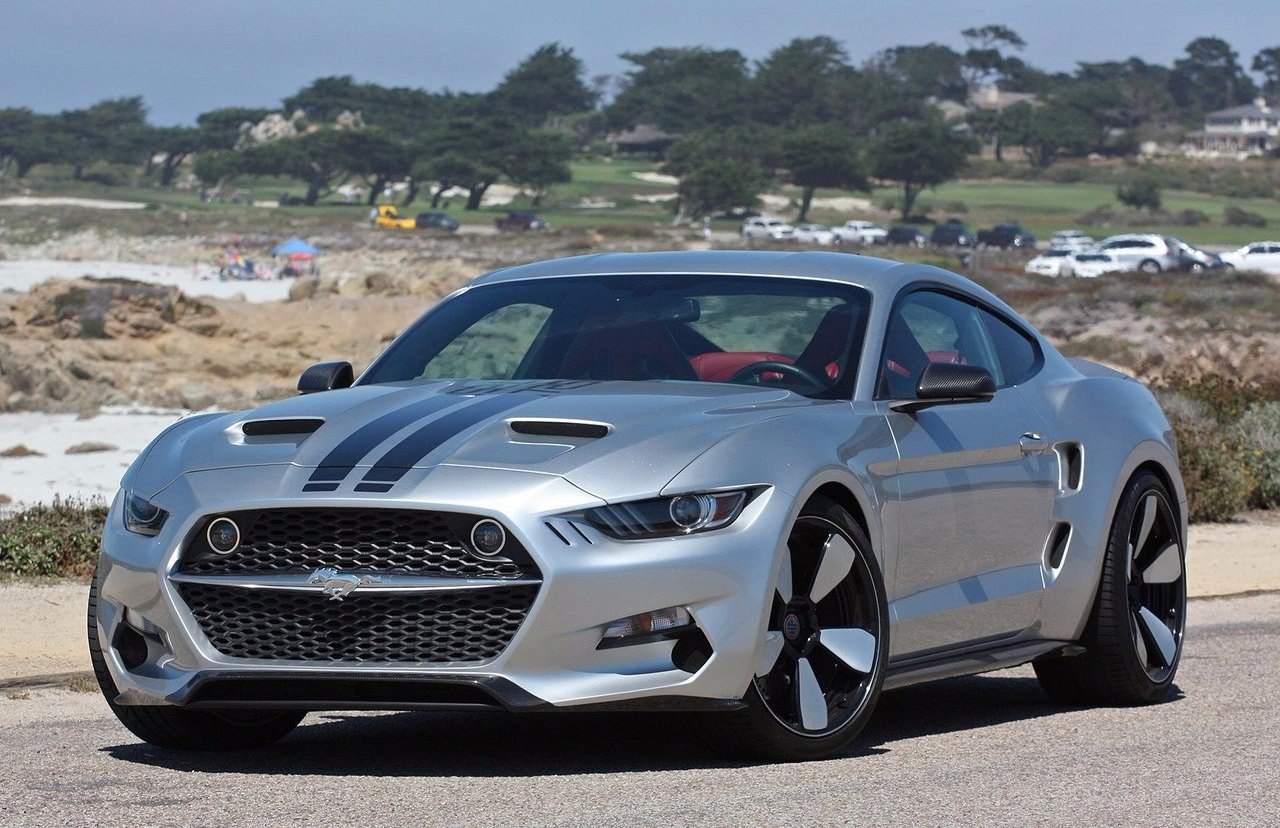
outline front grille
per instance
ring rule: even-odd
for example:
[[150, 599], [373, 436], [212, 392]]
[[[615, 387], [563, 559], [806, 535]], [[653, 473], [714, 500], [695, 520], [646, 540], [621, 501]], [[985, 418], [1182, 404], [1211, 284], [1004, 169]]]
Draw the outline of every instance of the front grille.
[[511, 537], [503, 557], [488, 559], [472, 554], [459, 538], [478, 519], [472, 516], [417, 510], [307, 507], [227, 513], [241, 527], [241, 545], [228, 555], [214, 554], [204, 538], [204, 524], [196, 526], [177, 571], [184, 574], [293, 573], [310, 572], [322, 567], [379, 573], [399, 573], [444, 577], [519, 578], [540, 577], [537, 569]]
[[341, 601], [333, 601], [316, 592], [246, 589], [198, 584], [177, 584], [180, 594], [213, 646], [224, 655], [241, 658], [325, 662], [403, 662], [441, 664], [472, 664], [492, 660], [505, 649], [528, 613], [539, 588], [534, 585], [409, 594], [352, 594]]

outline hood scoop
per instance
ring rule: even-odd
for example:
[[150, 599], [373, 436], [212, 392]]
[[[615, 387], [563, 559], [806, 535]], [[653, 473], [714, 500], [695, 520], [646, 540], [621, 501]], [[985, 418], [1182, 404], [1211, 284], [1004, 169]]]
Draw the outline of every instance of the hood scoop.
[[570, 438], [581, 440], [592, 440], [607, 436], [611, 430], [611, 426], [603, 423], [587, 421], [519, 419], [510, 421], [509, 426], [512, 432], [519, 435], [538, 437]]
[[313, 433], [325, 423], [324, 419], [318, 418], [283, 418], [273, 419], [250, 420], [243, 423], [241, 429], [245, 437], [304, 437]]

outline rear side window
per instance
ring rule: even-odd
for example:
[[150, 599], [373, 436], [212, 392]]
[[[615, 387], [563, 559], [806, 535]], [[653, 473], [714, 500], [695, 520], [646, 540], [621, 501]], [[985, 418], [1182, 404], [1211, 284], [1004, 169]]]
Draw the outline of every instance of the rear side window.
[[984, 308], [980, 308], [980, 313], [985, 323], [1001, 367], [1005, 385], [1015, 385], [1028, 379], [1035, 373], [1039, 360], [1038, 347], [1019, 330]]

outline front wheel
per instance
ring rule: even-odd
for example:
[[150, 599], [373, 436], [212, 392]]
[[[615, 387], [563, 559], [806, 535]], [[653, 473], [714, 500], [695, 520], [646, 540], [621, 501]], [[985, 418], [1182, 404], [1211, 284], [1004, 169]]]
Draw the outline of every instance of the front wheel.
[[786, 761], [819, 759], [833, 754], [848, 745], [861, 731], [871, 717], [883, 683], [888, 653], [888, 611], [882, 575], [865, 534], [844, 508], [824, 498], [809, 503], [791, 529], [770, 600], [767, 623], [754, 676], [744, 697], [748, 708], [740, 713], [719, 715], [713, 738], [739, 753]]
[[1158, 262], [1148, 259], [1150, 260], [1144, 260], [1139, 266], [1140, 271], [1147, 274], [1156, 274], [1162, 271]]
[[1130, 481], [1117, 509], [1105, 555], [1099, 587], [1082, 642], [1087, 652], [1075, 657], [1047, 656], [1034, 662], [1037, 678], [1050, 697], [1064, 703], [1127, 705], [1154, 703], [1164, 698], [1171, 689], [1182, 649], [1186, 606], [1185, 555], [1180, 528], [1168, 490], [1156, 475], [1144, 471]]

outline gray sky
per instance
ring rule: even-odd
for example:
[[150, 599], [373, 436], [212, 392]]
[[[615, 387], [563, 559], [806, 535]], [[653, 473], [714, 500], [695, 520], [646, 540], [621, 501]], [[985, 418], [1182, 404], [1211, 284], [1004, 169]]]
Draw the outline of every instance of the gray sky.
[[109, 97], [142, 94], [156, 124], [191, 122], [199, 112], [227, 105], [272, 106], [318, 76], [351, 74], [361, 81], [434, 90], [485, 91], [540, 44], [557, 41], [571, 48], [586, 64], [588, 76], [626, 70], [617, 54], [665, 46], [736, 48], [755, 61], [793, 38], [827, 34], [843, 42], [855, 63], [883, 48], [936, 41], [961, 49], [960, 29], [996, 22], [1011, 27], [1029, 43], [1022, 58], [1046, 70], [1071, 70], [1077, 61], [1119, 60], [1133, 55], [1168, 66], [1196, 36], [1219, 36], [1233, 45], [1246, 69], [1259, 49], [1280, 45], [1280, 3], [1275, 0], [1216, 0], [1212, 2], [1093, 0], [962, 3], [951, 0], [907, 0], [897, 3], [826, 0], [569, 0], [393, 0], [51, 0], [0, 0], [0, 107], [23, 105], [44, 113], [84, 106]]

